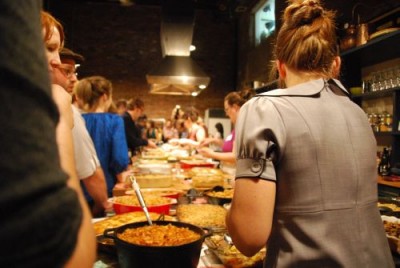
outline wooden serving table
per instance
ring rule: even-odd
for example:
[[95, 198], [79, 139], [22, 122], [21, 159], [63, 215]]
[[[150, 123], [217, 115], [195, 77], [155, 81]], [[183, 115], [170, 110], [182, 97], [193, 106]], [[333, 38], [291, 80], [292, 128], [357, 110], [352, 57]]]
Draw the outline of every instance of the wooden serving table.
[[399, 197], [400, 195], [400, 181], [393, 180], [390, 176], [386, 177], [378, 176], [378, 181], [377, 179], [378, 185], [378, 192], [379, 196], [390, 197]]

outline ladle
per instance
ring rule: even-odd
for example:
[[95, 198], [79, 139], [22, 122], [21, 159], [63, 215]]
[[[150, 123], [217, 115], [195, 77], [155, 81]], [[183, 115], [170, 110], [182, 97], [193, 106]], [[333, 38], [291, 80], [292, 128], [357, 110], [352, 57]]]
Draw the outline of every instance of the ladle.
[[136, 194], [136, 195], [144, 213], [149, 224], [150, 225], [152, 225], [152, 221], [151, 219], [146, 205], [140, 190], [139, 184], [137, 183], [136, 178], [133, 174], [132, 176], [131, 174], [130, 179], [132, 183], [132, 186]]

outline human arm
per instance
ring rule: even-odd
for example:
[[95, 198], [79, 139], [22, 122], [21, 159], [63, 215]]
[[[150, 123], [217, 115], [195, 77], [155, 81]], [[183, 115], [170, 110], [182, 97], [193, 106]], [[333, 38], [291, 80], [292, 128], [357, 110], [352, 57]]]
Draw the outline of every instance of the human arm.
[[200, 146], [201, 147], [207, 146], [211, 144], [214, 144], [218, 146], [218, 147], [222, 147], [223, 143], [224, 143], [223, 139], [216, 137], [208, 137], [201, 141]]
[[95, 241], [95, 236], [91, 220], [90, 212], [82, 192], [76, 172], [75, 165], [74, 151], [72, 134], [73, 122], [73, 117], [71, 105], [71, 97], [63, 88], [57, 85], [52, 85], [52, 95], [60, 114], [60, 119], [56, 129], [56, 139], [59, 151], [59, 155], [62, 169], [70, 176], [66, 184], [76, 191], [82, 210], [82, 220], [80, 229], [78, 235], [78, 240], [73, 254], [65, 266], [66, 267], [75, 267], [79, 264], [80, 267], [90, 267], [94, 264], [96, 246]]
[[104, 173], [100, 166], [96, 168], [93, 174], [81, 180], [84, 185], [87, 191], [92, 198], [94, 203], [92, 210], [92, 215], [95, 217], [104, 215], [104, 211], [110, 210], [112, 204], [108, 201], [107, 190]]
[[211, 149], [206, 147], [202, 147], [197, 149], [198, 153], [202, 155], [203, 157], [210, 158], [221, 161], [232, 163], [236, 163], [236, 158], [234, 153], [232, 152], [218, 152], [214, 151]]
[[96, 216], [103, 215], [105, 210], [109, 209], [111, 205], [108, 201], [106, 181], [104, 173], [100, 165], [100, 162], [97, 156], [96, 150], [91, 137], [87, 129], [83, 118], [78, 109], [72, 106], [74, 125], [72, 132], [74, 145], [74, 152], [77, 175], [85, 187], [89, 195], [90, 195], [94, 202], [92, 209], [92, 215]]
[[151, 140], [148, 140], [147, 148], [148, 147], [153, 148], [157, 148], [157, 147], [156, 143]]
[[110, 166], [114, 173], [117, 179], [117, 183], [124, 183], [123, 173], [127, 168], [129, 164], [129, 159], [128, 150], [125, 133], [124, 128], [124, 123], [122, 119], [117, 116], [112, 117], [112, 150], [110, 162]]
[[266, 180], [247, 178], [237, 179], [235, 183], [234, 196], [231, 205], [226, 217], [226, 222], [229, 234], [232, 238], [235, 245], [244, 255], [251, 256], [258, 252], [261, 248], [265, 247], [271, 231], [272, 225], [272, 220], [274, 208], [275, 192], [275, 182]]
[[136, 149], [142, 146], [147, 146], [148, 144], [148, 140], [144, 138], [145, 134], [145, 132], [142, 133], [141, 128], [137, 127], [135, 123], [131, 118], [129, 114], [125, 114], [123, 117], [124, 124], [125, 136], [127, 144], [127, 146], [131, 149], [135, 148]]
[[275, 203], [276, 187], [276, 175], [275, 166], [279, 163], [280, 155], [280, 149], [283, 149], [285, 144], [285, 133], [283, 124], [278, 112], [274, 108], [273, 104], [264, 99], [261, 100], [258, 99], [250, 101], [242, 106], [236, 128], [236, 136], [234, 146], [237, 157], [236, 164], [236, 175], [234, 195], [229, 213], [227, 215], [226, 220], [227, 228], [232, 237], [234, 243], [240, 251], [246, 255], [250, 256], [254, 254], [264, 246], [265, 246], [271, 233]]

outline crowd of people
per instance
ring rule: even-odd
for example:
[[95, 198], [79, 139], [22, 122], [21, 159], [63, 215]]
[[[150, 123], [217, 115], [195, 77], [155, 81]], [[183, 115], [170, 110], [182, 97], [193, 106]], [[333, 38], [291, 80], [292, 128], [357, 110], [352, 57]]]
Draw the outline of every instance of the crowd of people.
[[[42, 11], [40, 1], [0, 1], [0, 94], [5, 101], [0, 108], [0, 121], [5, 130], [0, 133], [3, 147], [0, 153], [0, 168], [2, 180], [0, 191], [1, 223], [0, 236], [5, 247], [0, 255], [0, 266], [5, 267], [93, 267], [96, 251], [95, 237], [91, 221], [92, 217], [102, 215], [110, 206], [108, 199], [115, 187], [124, 187], [124, 176], [134, 155], [143, 147], [156, 148], [158, 142], [167, 142], [173, 139], [188, 139], [196, 142], [199, 155], [234, 164], [236, 180], [231, 208], [226, 217], [227, 228], [237, 248], [245, 254], [251, 256], [263, 247], [268, 246], [265, 267], [393, 267], [393, 262], [377, 207], [375, 144], [373, 134], [362, 110], [348, 98], [348, 93], [337, 79], [340, 65], [336, 41], [333, 13], [324, 9], [317, 0], [296, 0], [289, 4], [283, 15], [283, 24], [278, 34], [275, 50], [276, 64], [282, 88], [254, 96], [252, 91], [232, 92], [224, 98], [224, 109], [234, 128], [225, 139], [222, 125], [216, 124], [217, 133], [210, 134], [198, 111], [192, 107], [184, 111], [178, 106], [162, 125], [145, 117], [145, 103], [139, 98], [113, 101], [113, 82], [102, 76], [94, 76], [77, 79], [76, 63], [84, 64], [84, 56], [64, 47], [65, 36], [62, 24], [49, 13]], [[215, 150], [208, 148], [213, 143]]]

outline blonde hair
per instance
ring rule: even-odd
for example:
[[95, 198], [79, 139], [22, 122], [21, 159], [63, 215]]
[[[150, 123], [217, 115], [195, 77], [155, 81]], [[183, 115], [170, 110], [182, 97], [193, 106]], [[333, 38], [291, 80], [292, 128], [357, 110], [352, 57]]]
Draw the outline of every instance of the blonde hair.
[[335, 17], [335, 13], [324, 9], [317, 0], [293, 0], [289, 6], [285, 9], [282, 19], [282, 26], [278, 33], [274, 52], [275, 58], [285, 64], [288, 68], [293, 70], [311, 74], [316, 74], [329, 79], [333, 76], [332, 67], [332, 63], [339, 54], [336, 35]]
[[88, 77], [81, 80], [75, 85], [74, 89], [74, 93], [77, 99], [78, 104], [83, 110], [88, 111], [92, 111], [97, 108], [100, 98], [105, 94], [110, 98], [112, 94], [112, 85], [111, 81], [110, 81], [105, 78], [101, 76], [91, 76], [93, 77]]

